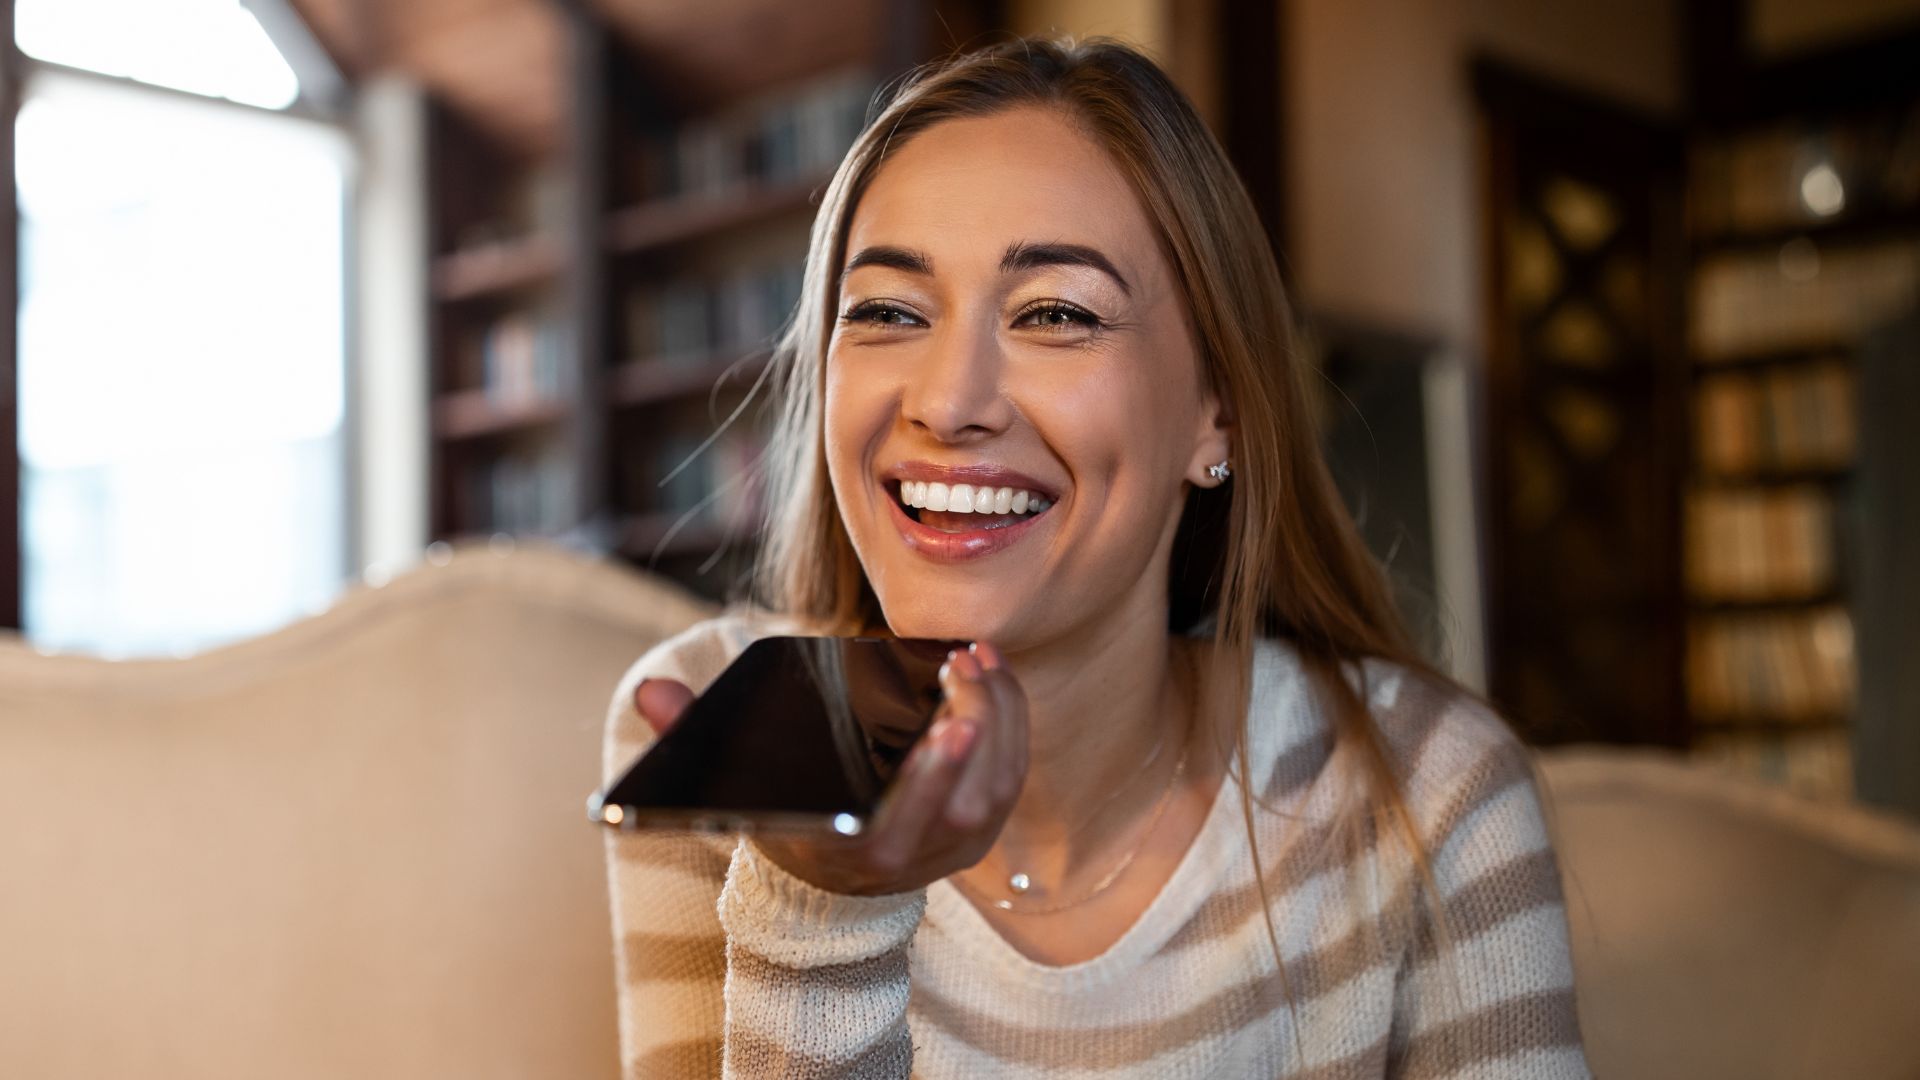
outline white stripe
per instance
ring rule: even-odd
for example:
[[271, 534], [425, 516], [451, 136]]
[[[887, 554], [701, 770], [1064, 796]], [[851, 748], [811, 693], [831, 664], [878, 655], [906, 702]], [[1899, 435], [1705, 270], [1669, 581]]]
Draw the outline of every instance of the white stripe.
[[[1560, 907], [1550, 905], [1525, 912], [1470, 940], [1456, 943], [1449, 962], [1428, 962], [1417, 966], [1407, 979], [1406, 992], [1425, 1004], [1411, 1032], [1417, 1035], [1449, 1021], [1524, 995], [1569, 989], [1574, 985], [1573, 971], [1566, 960], [1564, 913]], [[1454, 990], [1453, 973], [1458, 972], [1458, 998]]]

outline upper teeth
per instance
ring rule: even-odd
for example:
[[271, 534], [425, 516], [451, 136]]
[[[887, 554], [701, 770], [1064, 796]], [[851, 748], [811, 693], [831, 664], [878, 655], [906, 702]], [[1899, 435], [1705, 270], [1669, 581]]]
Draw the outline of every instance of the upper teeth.
[[1002, 514], [1018, 514], [1043, 511], [1051, 505], [1050, 500], [1040, 494], [1023, 489], [918, 481], [901, 481], [900, 500], [905, 506], [957, 513]]

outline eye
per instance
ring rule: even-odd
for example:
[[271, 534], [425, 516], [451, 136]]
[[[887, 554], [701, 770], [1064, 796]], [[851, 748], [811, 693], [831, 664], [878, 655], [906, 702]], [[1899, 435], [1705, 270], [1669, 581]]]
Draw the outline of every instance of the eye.
[[1054, 332], [1076, 328], [1099, 329], [1104, 325], [1098, 317], [1077, 307], [1058, 301], [1045, 301], [1021, 313], [1015, 320], [1015, 326], [1027, 324], [1042, 330]]
[[846, 324], [863, 324], [879, 327], [902, 327], [915, 325], [919, 322], [918, 317], [890, 302], [875, 300], [862, 303], [842, 314], [839, 319]]

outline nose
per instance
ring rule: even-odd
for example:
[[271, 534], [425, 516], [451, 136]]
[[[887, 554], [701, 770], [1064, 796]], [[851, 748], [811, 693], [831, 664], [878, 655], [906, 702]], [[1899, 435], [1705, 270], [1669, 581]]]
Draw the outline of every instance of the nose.
[[966, 444], [1004, 432], [1014, 418], [1014, 410], [1003, 389], [1004, 355], [996, 335], [987, 329], [956, 325], [957, 320], [944, 326], [931, 343], [927, 353], [913, 364], [900, 402], [904, 419], [944, 443]]

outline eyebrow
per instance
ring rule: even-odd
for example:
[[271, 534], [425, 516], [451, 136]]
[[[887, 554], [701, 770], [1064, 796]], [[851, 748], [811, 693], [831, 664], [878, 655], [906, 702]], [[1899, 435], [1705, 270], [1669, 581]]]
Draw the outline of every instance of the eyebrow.
[[[1088, 246], [1068, 243], [1036, 243], [1017, 241], [1009, 245], [998, 266], [1003, 273], [1025, 271], [1045, 266], [1083, 266], [1097, 270], [1111, 277], [1127, 295], [1131, 296], [1131, 288], [1126, 279], [1106, 256], [1096, 249]], [[841, 283], [855, 269], [865, 266], [886, 266], [905, 272], [929, 276], [933, 274], [932, 259], [923, 252], [887, 245], [876, 245], [863, 249], [848, 260], [841, 274]]]
[[842, 283], [851, 272], [863, 266], [883, 266], [931, 277], [932, 271], [931, 259], [923, 253], [893, 246], [878, 245], [865, 248], [848, 260], [840, 276]]
[[1103, 272], [1113, 279], [1127, 295], [1131, 296], [1131, 287], [1125, 278], [1107, 257], [1096, 249], [1083, 245], [1064, 243], [1036, 243], [1016, 242], [1008, 247], [1000, 262], [1002, 272], [1024, 271], [1050, 265], [1084, 266]]

